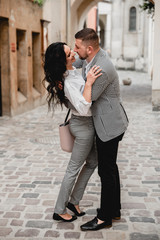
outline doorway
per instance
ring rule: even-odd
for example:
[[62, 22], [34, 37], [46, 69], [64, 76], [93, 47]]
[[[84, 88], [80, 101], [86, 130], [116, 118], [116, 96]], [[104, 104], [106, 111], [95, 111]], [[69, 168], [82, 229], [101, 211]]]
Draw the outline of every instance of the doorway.
[[41, 65], [41, 46], [40, 37], [40, 33], [32, 32], [32, 63], [33, 63], [32, 67], [33, 71], [32, 70], [33, 80], [33, 89], [38, 92], [40, 93], [41, 91], [41, 71], [40, 73]]
[[[0, 62], [0, 116], [2, 116], [2, 100], [1, 87], [1, 60]], [[1, 55], [1, 54], [0, 53], [0, 55]]]
[[26, 36], [26, 32], [25, 30], [21, 30], [17, 29], [17, 84], [18, 98], [18, 102], [19, 102], [21, 98], [27, 97], [27, 76], [28, 78], [27, 71], [27, 51]]
[[0, 18], [0, 116], [5, 115], [10, 115], [10, 90], [9, 71], [9, 26], [8, 19], [6, 18]]

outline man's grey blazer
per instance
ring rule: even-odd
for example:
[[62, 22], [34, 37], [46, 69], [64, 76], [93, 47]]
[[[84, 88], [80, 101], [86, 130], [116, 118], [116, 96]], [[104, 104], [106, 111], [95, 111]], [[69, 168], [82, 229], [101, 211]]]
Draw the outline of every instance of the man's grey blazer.
[[[91, 109], [93, 117], [94, 125], [98, 136], [103, 142], [108, 141], [124, 133], [127, 128], [128, 124], [128, 119], [120, 98], [119, 80], [117, 72], [110, 59], [108, 55], [104, 50], [100, 49], [96, 55], [91, 63], [91, 67], [95, 65], [100, 66], [102, 74], [100, 77], [98, 77], [92, 87], [92, 104]], [[76, 67], [82, 67], [82, 75], [85, 80], [85, 71], [86, 61], [82, 62], [78, 61], [73, 65]]]

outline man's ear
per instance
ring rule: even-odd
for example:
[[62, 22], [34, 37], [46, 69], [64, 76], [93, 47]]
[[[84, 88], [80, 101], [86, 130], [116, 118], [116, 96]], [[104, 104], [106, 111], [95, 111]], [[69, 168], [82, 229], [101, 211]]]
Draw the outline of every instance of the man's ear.
[[87, 49], [87, 53], [90, 54], [93, 52], [93, 47], [92, 46], [88, 46]]

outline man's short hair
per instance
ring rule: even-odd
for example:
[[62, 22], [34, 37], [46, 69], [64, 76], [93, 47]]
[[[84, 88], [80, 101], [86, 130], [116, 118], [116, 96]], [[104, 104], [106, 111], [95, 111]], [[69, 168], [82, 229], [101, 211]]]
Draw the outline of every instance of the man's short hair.
[[97, 49], [99, 46], [99, 38], [95, 30], [91, 28], [85, 28], [81, 30], [76, 33], [75, 36], [76, 39], [80, 39], [81, 40], [88, 45], [90, 45], [95, 49]]

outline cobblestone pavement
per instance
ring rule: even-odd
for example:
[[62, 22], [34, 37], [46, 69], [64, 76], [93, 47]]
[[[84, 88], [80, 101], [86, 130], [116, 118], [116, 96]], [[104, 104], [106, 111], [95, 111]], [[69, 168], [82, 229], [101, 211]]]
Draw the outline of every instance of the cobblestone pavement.
[[[151, 82], [147, 74], [128, 71], [119, 71], [123, 102], [129, 117], [130, 122], [129, 127], [120, 146], [118, 156], [118, 163], [121, 177], [122, 201], [122, 220], [113, 222], [112, 228], [108, 229], [104, 229], [94, 232], [80, 232], [80, 225], [93, 218], [99, 205], [100, 193], [100, 181], [96, 170], [89, 182], [80, 205], [82, 209], [86, 211], [86, 215], [71, 223], [59, 223], [52, 220], [52, 215], [56, 199], [65, 170], [71, 154], [62, 151], [59, 146], [58, 129], [58, 124], [62, 122], [66, 111], [62, 111], [57, 109], [53, 116], [47, 113], [47, 105], [43, 106], [31, 111], [12, 118], [6, 117], [0, 117], [0, 209], [0, 240], [7, 239], [31, 240], [54, 239], [94, 239], [117, 240], [156, 240], [160, 239], [160, 112], [152, 112], [151, 99]], [[122, 79], [129, 77], [133, 80], [131, 86], [123, 86]]]

